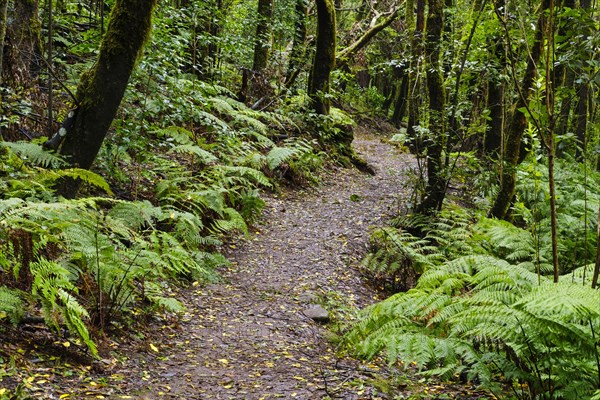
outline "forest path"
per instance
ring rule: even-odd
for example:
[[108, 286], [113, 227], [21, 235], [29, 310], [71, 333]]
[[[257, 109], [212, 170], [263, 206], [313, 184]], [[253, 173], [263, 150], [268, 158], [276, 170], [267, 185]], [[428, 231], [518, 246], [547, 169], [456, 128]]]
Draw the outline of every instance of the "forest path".
[[277, 398], [320, 399], [324, 398], [363, 399], [379, 398], [377, 390], [365, 382], [385, 373], [376, 366], [336, 355], [335, 346], [328, 341], [328, 330], [304, 314], [316, 302], [333, 312], [331, 325], [348, 316], [351, 309], [373, 303], [376, 293], [367, 287], [354, 267], [365, 253], [370, 229], [381, 225], [397, 211], [407, 170], [414, 165], [414, 160], [374, 135], [358, 135], [354, 142], [355, 149], [375, 168], [376, 174], [371, 176], [352, 169], [340, 169], [326, 178], [318, 188], [307, 192], [290, 192], [268, 198], [262, 223], [253, 228], [249, 239], [229, 248], [226, 254], [233, 264], [222, 272], [223, 282], [190, 289], [184, 296], [188, 311], [178, 329], [159, 345], [159, 358], [147, 355], [138, 367], [144, 371], [142, 389], [127, 393], [137, 398], [224, 399], [272, 399]]

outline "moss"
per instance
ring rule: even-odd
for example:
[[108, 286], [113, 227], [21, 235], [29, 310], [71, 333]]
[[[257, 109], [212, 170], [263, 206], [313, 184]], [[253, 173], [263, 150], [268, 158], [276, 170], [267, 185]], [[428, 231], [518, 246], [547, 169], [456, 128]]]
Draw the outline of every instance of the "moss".
[[[68, 156], [72, 164], [84, 168], [89, 168], [95, 159], [120, 104], [132, 72], [151, 30], [151, 19], [156, 0], [118, 0], [113, 6], [106, 34], [103, 38], [97, 62], [91, 69], [82, 75], [77, 91], [78, 107], [72, 131], [67, 133], [60, 153]], [[78, 189], [77, 185], [66, 185], [61, 192], [66, 197], [73, 197]]]

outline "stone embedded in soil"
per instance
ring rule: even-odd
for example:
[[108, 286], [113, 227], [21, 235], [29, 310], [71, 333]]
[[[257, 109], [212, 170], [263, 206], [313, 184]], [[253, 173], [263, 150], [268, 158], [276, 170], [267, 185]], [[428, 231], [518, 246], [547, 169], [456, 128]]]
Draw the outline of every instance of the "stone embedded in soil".
[[298, 300], [299, 302], [307, 304], [316, 302], [317, 300], [317, 296], [312, 292], [308, 291], [303, 293], [298, 296]]
[[319, 305], [311, 305], [304, 310], [304, 315], [309, 318], [315, 321], [315, 322], [326, 323], [330, 321], [330, 316], [328, 311]]

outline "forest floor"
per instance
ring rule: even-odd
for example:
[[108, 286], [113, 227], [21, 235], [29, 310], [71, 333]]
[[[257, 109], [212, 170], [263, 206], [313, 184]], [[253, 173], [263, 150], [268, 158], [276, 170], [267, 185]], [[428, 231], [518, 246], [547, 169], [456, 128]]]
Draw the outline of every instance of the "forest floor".
[[[36, 344], [24, 349], [19, 342], [0, 348], [0, 358], [12, 358], [13, 372], [0, 377], [6, 383], [21, 381], [21, 388], [33, 398], [188, 399], [468, 399], [493, 398], [467, 384], [445, 383], [417, 378], [411, 368], [388, 368], [383, 360], [358, 361], [339, 348], [339, 338], [360, 309], [384, 296], [365, 281], [358, 266], [367, 249], [370, 229], [382, 225], [402, 207], [409, 194], [405, 188], [409, 170], [415, 167], [414, 159], [388, 144], [379, 136], [358, 132], [353, 146], [377, 172], [373, 176], [351, 169], [339, 169], [324, 178], [317, 188], [301, 191], [285, 191], [267, 196], [265, 213], [248, 237], [230, 242], [224, 250], [232, 264], [220, 271], [221, 280], [207, 285], [193, 285], [180, 291], [180, 296], [188, 310], [181, 319], [149, 321], [146, 329], [125, 339], [107, 339], [102, 360], [91, 364], [65, 359], [63, 343], [49, 342], [42, 352]], [[330, 312], [330, 322], [318, 323], [310, 317], [317, 304]]]

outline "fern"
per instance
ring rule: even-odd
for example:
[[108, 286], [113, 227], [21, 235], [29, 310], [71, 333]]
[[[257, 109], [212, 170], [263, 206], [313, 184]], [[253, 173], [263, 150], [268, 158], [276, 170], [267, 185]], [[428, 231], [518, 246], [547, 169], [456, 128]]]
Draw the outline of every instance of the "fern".
[[8, 318], [12, 324], [17, 325], [20, 320], [22, 319], [23, 315], [24, 304], [22, 299], [22, 295], [19, 291], [12, 289], [6, 287], [0, 286], [0, 321], [5, 318]]
[[0, 142], [0, 145], [8, 148], [12, 151], [19, 155], [19, 157], [28, 162], [32, 165], [45, 167], [46, 168], [58, 168], [67, 164], [63, 158], [45, 149], [40, 145], [35, 143], [19, 141], [20, 142]]
[[[392, 363], [397, 359], [416, 362], [419, 367], [428, 369], [428, 373], [448, 376], [466, 370], [492, 387], [500, 374], [528, 384], [531, 396], [543, 398], [544, 394], [554, 390], [558, 393], [578, 393], [581, 398], [593, 392], [598, 372], [596, 340], [596, 333], [600, 327], [600, 292], [567, 282], [556, 285], [526, 269], [486, 255], [473, 255], [446, 262], [425, 272], [415, 289], [394, 296], [369, 308], [362, 320], [346, 337], [364, 356], [371, 357], [385, 349]], [[481, 364], [494, 360], [492, 365]], [[498, 353], [499, 348], [505, 351]]]
[[174, 153], [181, 153], [194, 155], [201, 164], [206, 165], [214, 162], [218, 160], [213, 154], [207, 151], [196, 145], [190, 144], [182, 144], [173, 147], [170, 151]]
[[286, 147], [282, 147], [274, 146], [269, 152], [266, 157], [266, 161], [269, 169], [274, 170], [279, 167], [285, 162], [286, 162], [298, 153], [298, 150], [292, 148]]

